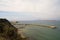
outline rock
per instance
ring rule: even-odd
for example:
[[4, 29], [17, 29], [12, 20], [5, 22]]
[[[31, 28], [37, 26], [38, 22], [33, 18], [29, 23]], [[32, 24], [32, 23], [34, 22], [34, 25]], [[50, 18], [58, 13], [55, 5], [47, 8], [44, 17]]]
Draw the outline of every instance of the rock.
[[55, 29], [57, 27], [53, 26], [49, 26], [49, 28]]
[[[0, 40], [22, 40], [21, 34], [20, 36], [18, 33], [17, 27], [16, 29], [7, 19], [0, 19]], [[26, 40], [25, 38], [24, 40]]]

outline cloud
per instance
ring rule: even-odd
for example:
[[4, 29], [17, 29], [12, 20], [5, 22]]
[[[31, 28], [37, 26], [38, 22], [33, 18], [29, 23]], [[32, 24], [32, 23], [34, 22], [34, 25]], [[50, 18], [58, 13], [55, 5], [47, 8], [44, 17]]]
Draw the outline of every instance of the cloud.
[[[56, 18], [60, 18], [60, 0], [0, 0], [0, 9], [1, 11], [14, 11], [14, 12], [29, 12], [28, 14], [32, 14], [34, 17], [39, 19], [40, 18], [40, 19], [53, 19], [53, 18], [56, 19]], [[30, 13], [31, 12], [31, 13]], [[24, 14], [24, 13], [23, 13]]]
[[57, 0], [1, 0], [0, 5], [5, 5], [8, 7], [3, 6], [3, 7], [0, 6], [2, 8], [0, 10], [5, 10], [9, 11], [7, 10], [12, 11], [17, 11], [22, 12], [20, 11], [25, 12], [36, 12], [34, 11], [39, 12], [44, 11], [44, 12], [52, 10], [52, 7], [53, 9], [55, 5], [56, 7], [55, 2]]

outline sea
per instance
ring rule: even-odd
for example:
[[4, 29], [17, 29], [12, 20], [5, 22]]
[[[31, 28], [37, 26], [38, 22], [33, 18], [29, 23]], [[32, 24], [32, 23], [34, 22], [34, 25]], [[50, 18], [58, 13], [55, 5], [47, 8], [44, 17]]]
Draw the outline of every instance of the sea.
[[38, 26], [25, 26], [24, 31], [26, 35], [29, 39], [30, 40], [60, 40], [60, 21], [55, 21], [51, 20], [53, 21], [44, 20], [41, 20], [37, 21], [22, 21], [19, 23], [28, 24], [41, 24], [45, 25], [49, 25], [53, 26], [52, 25], [57, 27], [54, 29], [46, 27]]

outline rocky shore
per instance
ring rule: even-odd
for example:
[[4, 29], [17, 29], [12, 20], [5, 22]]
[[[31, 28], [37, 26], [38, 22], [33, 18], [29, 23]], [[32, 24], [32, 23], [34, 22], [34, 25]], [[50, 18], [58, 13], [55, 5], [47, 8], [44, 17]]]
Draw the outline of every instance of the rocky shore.
[[23, 35], [21, 32], [19, 35], [18, 30], [18, 29], [11, 24], [7, 19], [0, 19], [0, 40], [26, 40], [28, 39], [24, 36]]

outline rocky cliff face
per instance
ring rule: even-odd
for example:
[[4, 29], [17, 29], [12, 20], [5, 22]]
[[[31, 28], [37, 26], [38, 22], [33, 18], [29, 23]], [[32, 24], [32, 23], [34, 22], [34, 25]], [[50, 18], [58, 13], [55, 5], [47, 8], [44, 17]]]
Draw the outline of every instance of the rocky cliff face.
[[0, 19], [0, 40], [25, 40], [27, 39], [22, 39], [20, 35], [19, 35], [17, 31], [18, 31], [17, 28], [16, 28], [12, 25], [11, 24], [8, 20], [4, 19]]

